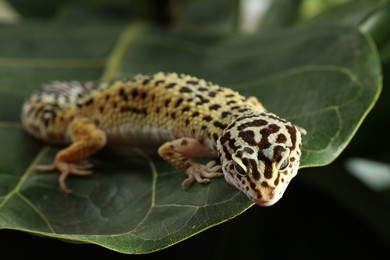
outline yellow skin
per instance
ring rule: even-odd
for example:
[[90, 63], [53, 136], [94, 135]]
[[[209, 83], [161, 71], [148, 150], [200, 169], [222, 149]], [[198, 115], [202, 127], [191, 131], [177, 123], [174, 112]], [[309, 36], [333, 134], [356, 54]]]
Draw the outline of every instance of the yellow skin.
[[[194, 182], [207, 183], [213, 178], [224, 175], [227, 182], [235, 186], [242, 191], [254, 202], [263, 206], [272, 205], [281, 198], [288, 184], [298, 171], [301, 152], [301, 134], [304, 130], [268, 112], [255, 97], [246, 98], [234, 91], [188, 75], [158, 73], [152, 76], [138, 75], [134, 79], [107, 84], [90, 82], [82, 83], [76, 81], [64, 82], [55, 82], [44, 86], [30, 97], [23, 105], [22, 116], [23, 124], [28, 133], [39, 139], [51, 144], [69, 144], [66, 148], [58, 152], [53, 164], [37, 166], [37, 171], [57, 171], [61, 172], [59, 180], [60, 186], [65, 192], [70, 192], [66, 184], [66, 178], [70, 175], [90, 175], [92, 165], [85, 160], [107, 144], [136, 146], [141, 148], [156, 147], [160, 156], [174, 166], [188, 175], [181, 185], [188, 186]], [[211, 161], [205, 165], [195, 162], [195, 157], [219, 157], [221, 164]]]

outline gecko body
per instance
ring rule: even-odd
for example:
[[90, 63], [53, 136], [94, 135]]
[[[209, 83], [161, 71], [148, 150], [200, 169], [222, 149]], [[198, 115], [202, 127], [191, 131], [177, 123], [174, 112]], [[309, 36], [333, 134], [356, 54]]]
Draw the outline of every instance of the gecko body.
[[[45, 85], [30, 96], [25, 102], [22, 109], [22, 122], [27, 132], [38, 139], [51, 144], [64, 144], [68, 146], [57, 153], [53, 164], [36, 166], [38, 171], [60, 171], [59, 183], [64, 192], [70, 192], [65, 182], [69, 175], [90, 175], [92, 165], [85, 160], [108, 144], [136, 146], [141, 148], [156, 147], [160, 156], [188, 176], [181, 184], [189, 187], [193, 182], [208, 183], [212, 178], [224, 175], [226, 181], [241, 190], [254, 202], [263, 206], [272, 205], [281, 198], [290, 180], [297, 174], [301, 152], [301, 134], [304, 130], [268, 112], [255, 97], [246, 98], [235, 91], [189, 75], [170, 73], [159, 73], [152, 75], [139, 75], [130, 80], [119, 81], [109, 84], [105, 83], [72, 81], [64, 82], [58, 81]], [[204, 164], [195, 161], [197, 157], [220, 158], [220, 165], [214, 161]]]

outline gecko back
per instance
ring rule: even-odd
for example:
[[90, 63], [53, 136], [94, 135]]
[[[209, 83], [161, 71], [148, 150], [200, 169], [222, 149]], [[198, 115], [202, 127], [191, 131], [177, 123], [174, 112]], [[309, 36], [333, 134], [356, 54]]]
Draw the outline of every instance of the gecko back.
[[[89, 81], [85, 82], [73, 81], [53, 81], [52, 83], [44, 85], [30, 96], [24, 103], [23, 105], [21, 117], [24, 128], [32, 135], [37, 138], [53, 144], [62, 144], [66, 142], [63, 137], [63, 133], [69, 122], [73, 119], [72, 110], [79, 105], [83, 104], [91, 96], [100, 91], [107, 88], [108, 84]], [[56, 123], [61, 122], [60, 125]]]

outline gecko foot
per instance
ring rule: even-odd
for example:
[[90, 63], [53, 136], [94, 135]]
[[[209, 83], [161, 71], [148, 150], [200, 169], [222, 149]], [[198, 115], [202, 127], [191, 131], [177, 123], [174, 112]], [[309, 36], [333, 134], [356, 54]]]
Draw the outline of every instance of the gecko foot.
[[62, 190], [66, 193], [70, 193], [72, 191], [71, 190], [67, 188], [66, 181], [66, 180], [69, 175], [84, 176], [91, 175], [93, 171], [89, 170], [94, 166], [86, 161], [82, 161], [84, 162], [77, 163], [55, 162], [54, 164], [50, 165], [38, 165], [35, 169], [40, 172], [60, 171], [59, 183]]
[[210, 179], [213, 178], [218, 177], [223, 175], [219, 170], [221, 169], [221, 165], [217, 164], [215, 161], [211, 161], [206, 164], [207, 165], [199, 164], [195, 164], [188, 168], [186, 172], [188, 176], [189, 177], [182, 182], [182, 187], [185, 188], [191, 186], [193, 183], [195, 181], [199, 183], [206, 183], [210, 182]]

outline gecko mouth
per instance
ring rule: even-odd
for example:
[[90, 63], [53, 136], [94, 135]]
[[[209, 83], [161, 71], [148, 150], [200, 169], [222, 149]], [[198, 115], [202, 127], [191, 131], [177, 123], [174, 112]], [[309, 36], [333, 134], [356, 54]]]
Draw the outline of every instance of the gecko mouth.
[[252, 202], [256, 203], [258, 205], [265, 207], [271, 206], [277, 202], [275, 201], [268, 201], [259, 199]]

